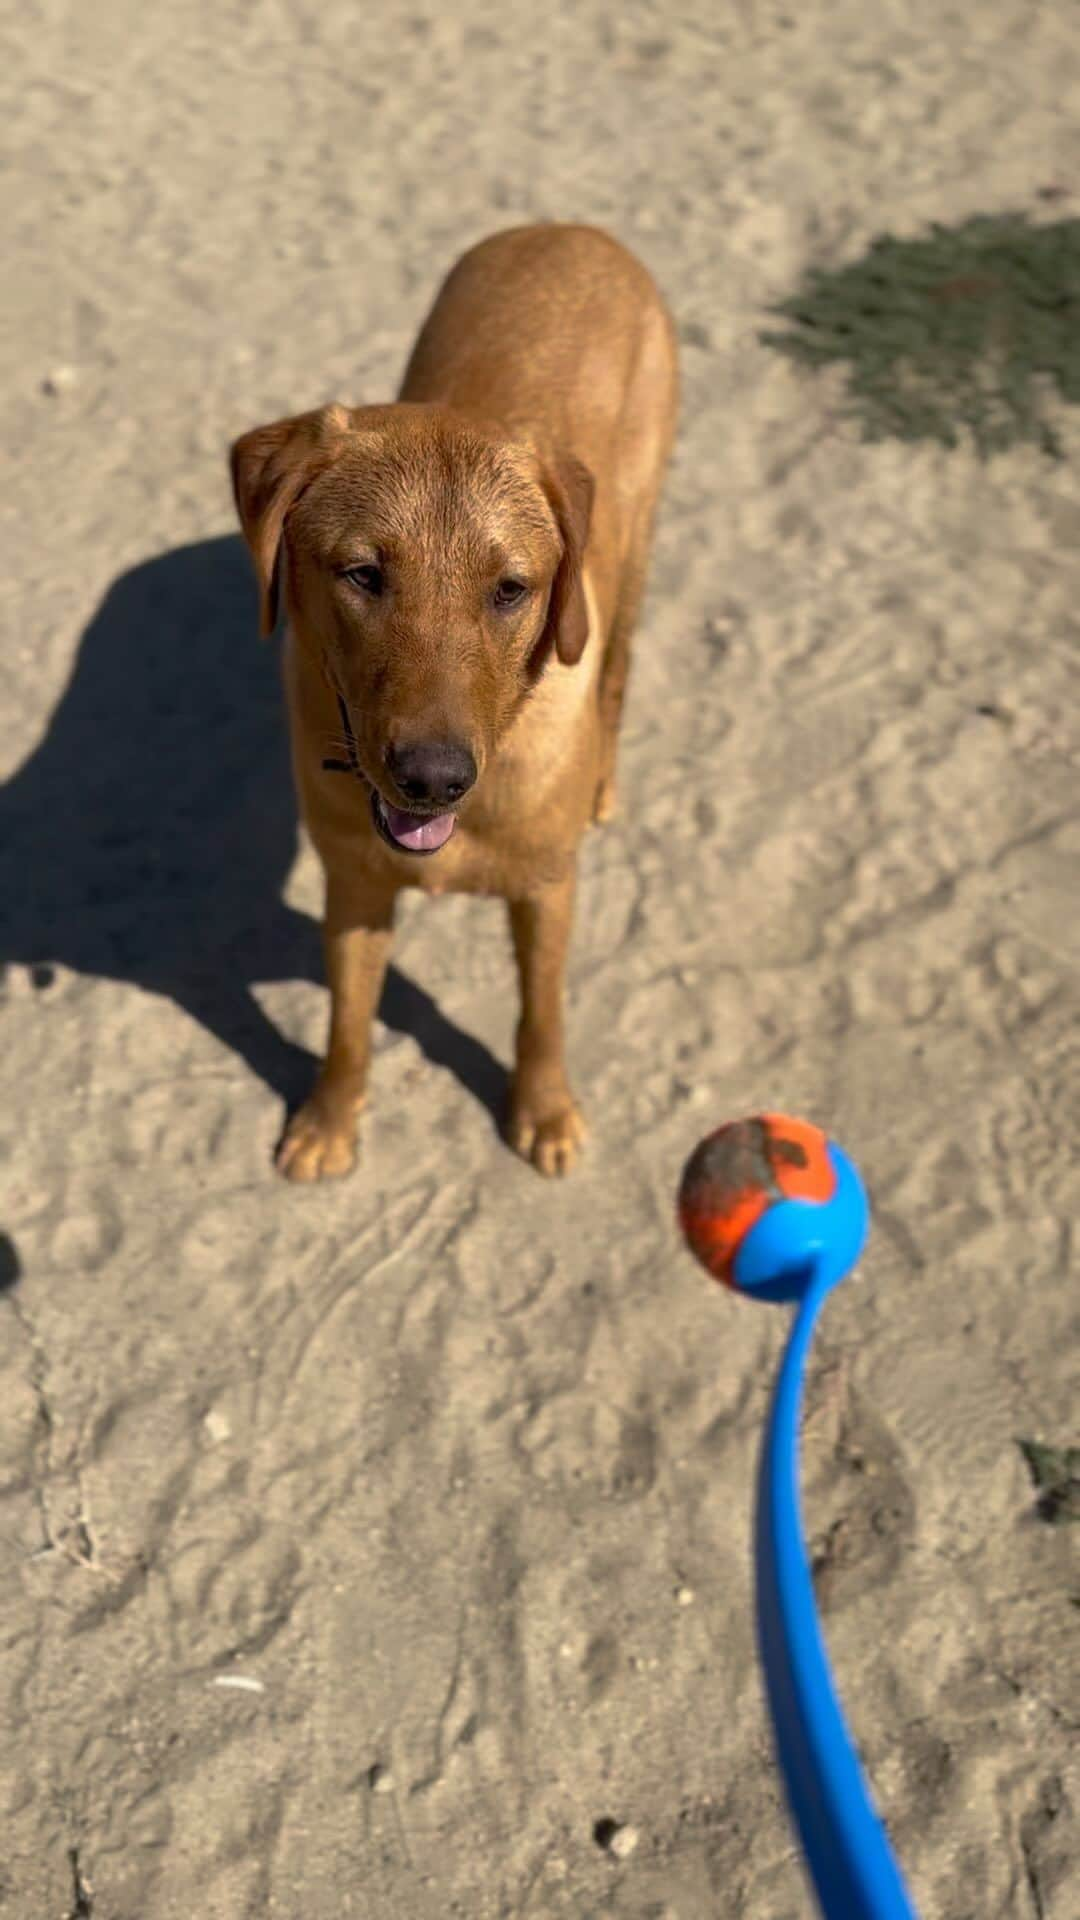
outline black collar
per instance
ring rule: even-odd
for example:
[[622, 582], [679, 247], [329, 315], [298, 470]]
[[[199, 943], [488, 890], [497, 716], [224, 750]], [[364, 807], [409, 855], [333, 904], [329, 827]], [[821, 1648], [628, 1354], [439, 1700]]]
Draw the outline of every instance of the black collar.
[[341, 722], [346, 746], [347, 758], [325, 758], [322, 763], [323, 770], [351, 773], [362, 780], [366, 779], [360, 766], [358, 758], [356, 744], [349, 713], [345, 700], [339, 693], [337, 697]]

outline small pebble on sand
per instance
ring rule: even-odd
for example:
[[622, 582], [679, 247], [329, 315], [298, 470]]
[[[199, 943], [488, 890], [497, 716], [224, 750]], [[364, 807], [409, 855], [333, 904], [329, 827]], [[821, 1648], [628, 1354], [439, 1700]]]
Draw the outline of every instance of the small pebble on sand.
[[594, 1830], [594, 1837], [598, 1845], [614, 1858], [621, 1860], [628, 1858], [638, 1846], [640, 1836], [637, 1829], [630, 1825], [620, 1823], [609, 1817], [597, 1821]]
[[75, 386], [77, 378], [75, 368], [64, 365], [52, 369], [42, 382], [41, 391], [47, 397], [54, 398], [68, 392]]

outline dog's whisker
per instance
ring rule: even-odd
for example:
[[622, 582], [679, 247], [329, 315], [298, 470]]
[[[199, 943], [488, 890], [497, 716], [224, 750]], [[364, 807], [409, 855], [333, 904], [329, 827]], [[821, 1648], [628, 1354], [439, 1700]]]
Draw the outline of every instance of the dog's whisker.
[[324, 752], [322, 764], [324, 771], [331, 771], [349, 773], [366, 785], [370, 785], [357, 759], [355, 739], [343, 735], [331, 734], [324, 737]]

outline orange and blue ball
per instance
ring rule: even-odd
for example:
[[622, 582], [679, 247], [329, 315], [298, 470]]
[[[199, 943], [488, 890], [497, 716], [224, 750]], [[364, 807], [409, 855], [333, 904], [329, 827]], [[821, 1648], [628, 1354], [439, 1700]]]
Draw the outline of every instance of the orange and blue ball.
[[867, 1232], [867, 1205], [857, 1171], [820, 1128], [786, 1114], [764, 1113], [724, 1125], [698, 1144], [684, 1170], [678, 1197], [679, 1220], [688, 1246], [708, 1272], [721, 1283], [766, 1300], [791, 1301], [801, 1298], [814, 1276], [837, 1280], [857, 1259]]

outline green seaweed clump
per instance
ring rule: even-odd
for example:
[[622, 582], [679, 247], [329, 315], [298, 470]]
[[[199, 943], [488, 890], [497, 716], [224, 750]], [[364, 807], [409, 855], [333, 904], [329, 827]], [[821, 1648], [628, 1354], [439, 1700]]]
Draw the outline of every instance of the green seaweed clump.
[[927, 236], [912, 241], [880, 236], [861, 259], [835, 271], [813, 269], [801, 290], [774, 309], [789, 328], [760, 335], [763, 342], [811, 368], [849, 362], [848, 399], [867, 439], [931, 440], [951, 449], [967, 431], [983, 459], [1021, 442], [1034, 443], [1054, 459], [1064, 453], [1047, 408], [1054, 392], [1065, 402], [1080, 403], [1080, 218], [1037, 226], [1019, 214], [975, 217], [954, 228], [935, 225]]
[[1051, 1524], [1080, 1521], [1080, 1446], [1057, 1448], [1029, 1440], [1019, 1440], [1019, 1445], [1038, 1495], [1037, 1510], [1041, 1518]]

